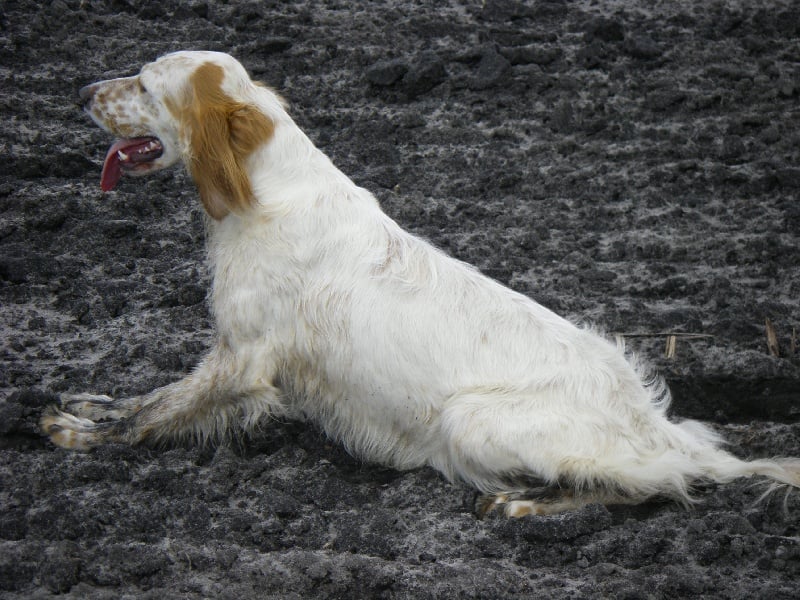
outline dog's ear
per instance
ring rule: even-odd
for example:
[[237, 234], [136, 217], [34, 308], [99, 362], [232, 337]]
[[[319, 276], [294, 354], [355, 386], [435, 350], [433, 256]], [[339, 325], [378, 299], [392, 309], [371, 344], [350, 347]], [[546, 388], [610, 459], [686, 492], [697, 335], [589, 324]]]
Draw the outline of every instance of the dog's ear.
[[254, 106], [233, 100], [222, 90], [223, 70], [218, 64], [206, 63], [197, 69], [191, 79], [191, 98], [184, 114], [189, 133], [189, 171], [198, 188], [201, 200], [208, 214], [219, 221], [230, 212], [242, 214], [254, 203], [252, 186], [245, 167], [245, 161], [256, 148], [270, 139], [274, 131], [274, 122]]

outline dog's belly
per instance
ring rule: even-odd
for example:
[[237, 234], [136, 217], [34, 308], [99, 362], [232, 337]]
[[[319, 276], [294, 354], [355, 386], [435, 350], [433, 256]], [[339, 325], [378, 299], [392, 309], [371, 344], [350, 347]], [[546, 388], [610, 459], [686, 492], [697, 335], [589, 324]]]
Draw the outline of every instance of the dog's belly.
[[406, 382], [383, 380], [373, 372], [367, 374], [357, 369], [348, 371], [328, 364], [322, 359], [310, 361], [290, 361], [280, 376], [280, 385], [289, 403], [289, 412], [293, 417], [313, 422], [332, 438], [340, 442], [353, 454], [361, 458], [405, 469], [429, 464], [432, 456], [440, 452], [439, 417], [444, 393], [430, 389], [415, 389]]

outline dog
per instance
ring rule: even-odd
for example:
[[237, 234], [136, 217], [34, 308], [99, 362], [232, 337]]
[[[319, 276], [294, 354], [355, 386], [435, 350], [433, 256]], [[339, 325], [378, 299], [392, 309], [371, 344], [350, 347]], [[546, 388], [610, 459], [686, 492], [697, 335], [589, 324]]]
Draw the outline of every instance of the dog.
[[95, 83], [79, 90], [84, 109], [101, 128], [118, 137], [105, 158], [100, 187], [111, 191], [122, 176], [141, 176], [183, 162], [194, 181], [207, 216], [207, 246], [213, 282], [211, 301], [219, 339], [200, 365], [184, 379], [142, 396], [120, 399], [88, 394], [66, 395], [41, 420], [42, 431], [58, 446], [84, 451], [105, 443], [221, 442], [231, 430], [250, 430], [267, 417], [309, 420], [356, 456], [399, 469], [433, 466], [449, 480], [465, 480], [482, 493], [481, 514], [497, 508], [507, 516], [557, 513], [591, 503], [637, 503], [658, 495], [690, 504], [692, 482], [761, 475], [780, 485], [800, 487], [800, 458], [743, 461], [720, 449], [722, 440], [703, 423], [668, 419], [669, 393], [659, 379], [651, 378], [619, 346], [588, 329], [577, 327], [534, 301], [503, 286], [403, 230], [381, 210], [374, 196], [341, 173], [292, 121], [280, 96], [253, 80], [235, 58], [216, 52], [175, 52], [144, 66], [138, 75]]

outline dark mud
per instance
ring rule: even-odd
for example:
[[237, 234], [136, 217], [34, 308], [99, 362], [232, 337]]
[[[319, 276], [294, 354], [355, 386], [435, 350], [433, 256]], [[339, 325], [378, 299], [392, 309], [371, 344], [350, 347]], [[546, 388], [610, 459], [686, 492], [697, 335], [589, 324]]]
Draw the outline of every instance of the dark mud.
[[[741, 456], [800, 455], [800, 361], [791, 332], [800, 325], [800, 160], [800, 11], [795, 3], [599, 1], [593, 2], [261, 2], [7, 1], [0, 6], [0, 320], [3, 338], [0, 395], [0, 595], [14, 599], [60, 594], [75, 598], [358, 598], [671, 597], [794, 598], [800, 573], [800, 502], [796, 495], [754, 506], [761, 490], [744, 481], [699, 490], [692, 510], [656, 503], [636, 508], [592, 507], [560, 517], [477, 521], [471, 514], [473, 494], [428, 470], [400, 473], [357, 462], [312, 429], [274, 422], [238, 448], [149, 450], [112, 446], [83, 455], [56, 450], [36, 435], [37, 413], [61, 391], [136, 394], [177, 379], [197, 362], [214, 337], [206, 305], [201, 208], [187, 175], [177, 170], [142, 180], [125, 180], [113, 194], [100, 194], [100, 162], [110, 140], [75, 107], [76, 89], [92, 80], [135, 73], [141, 64], [175, 48], [228, 50], [291, 102], [296, 119], [345, 172], [377, 194], [386, 210], [404, 226], [561, 313], [625, 335], [682, 332], [712, 336], [678, 340], [675, 357], [664, 357], [665, 338], [632, 336], [627, 343], [665, 374], [674, 392], [673, 413], [713, 421]], [[774, 324], [781, 357], [767, 352], [766, 318]]]

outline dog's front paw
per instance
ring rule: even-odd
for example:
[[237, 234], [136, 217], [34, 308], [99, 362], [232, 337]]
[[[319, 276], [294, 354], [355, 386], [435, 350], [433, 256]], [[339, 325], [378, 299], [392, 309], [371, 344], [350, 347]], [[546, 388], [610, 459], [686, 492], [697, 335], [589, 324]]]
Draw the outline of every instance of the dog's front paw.
[[119, 403], [109, 396], [84, 393], [77, 394], [62, 394], [60, 397], [60, 405], [62, 410], [72, 415], [93, 421], [109, 419], [119, 419], [127, 415], [129, 411], [123, 410]]
[[92, 447], [98, 445], [97, 425], [91, 420], [66, 413], [54, 407], [47, 408], [41, 418], [39, 424], [41, 430], [54, 444], [63, 448], [82, 451], [87, 451]]
[[60, 399], [60, 406], [62, 410], [76, 416], [94, 421], [120, 420], [130, 417], [142, 408], [142, 397], [115, 399], [107, 395], [101, 395], [85, 393], [77, 394], [61, 394]]

